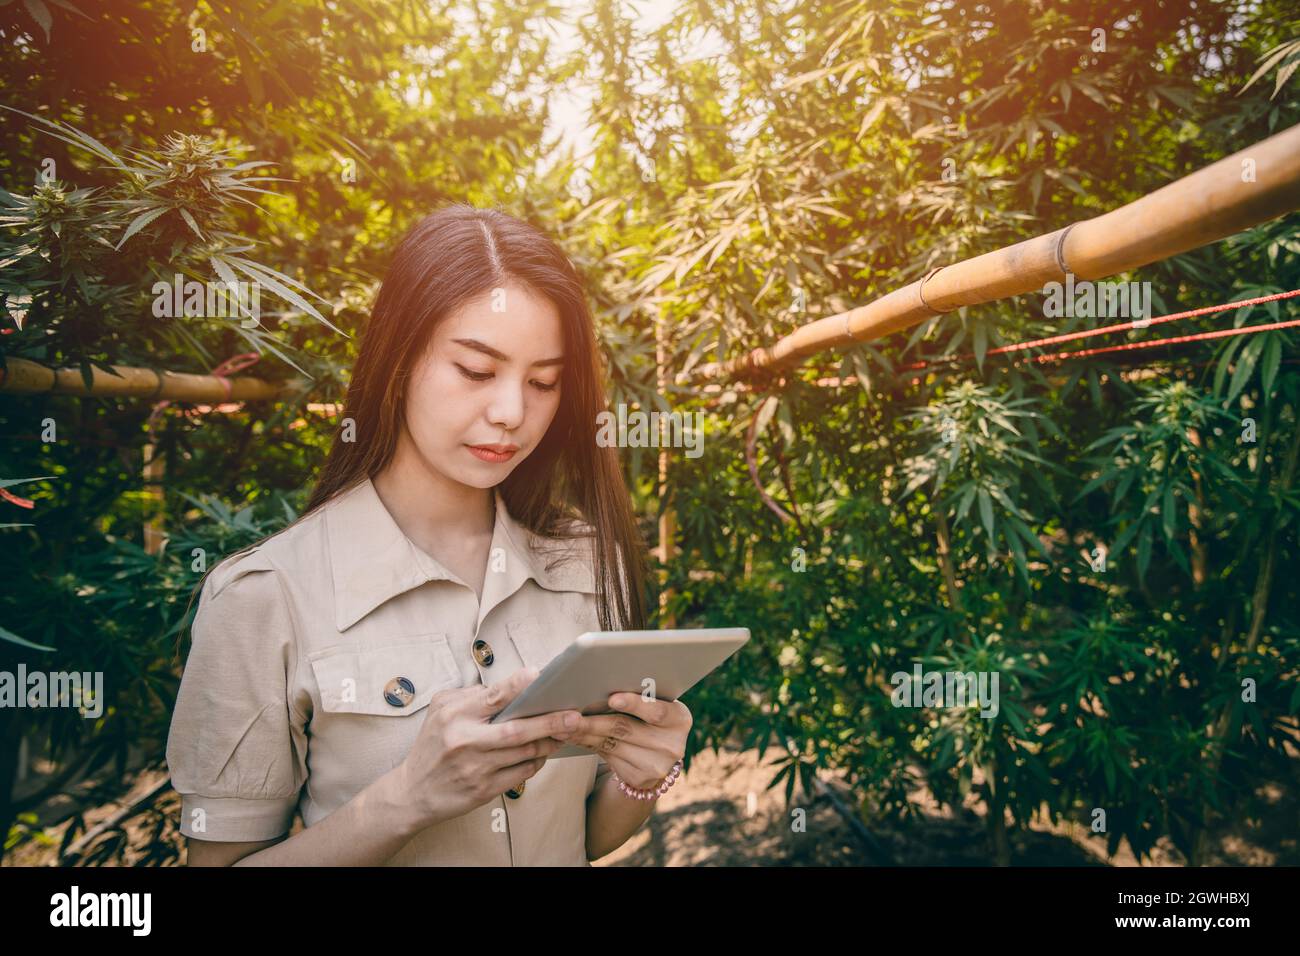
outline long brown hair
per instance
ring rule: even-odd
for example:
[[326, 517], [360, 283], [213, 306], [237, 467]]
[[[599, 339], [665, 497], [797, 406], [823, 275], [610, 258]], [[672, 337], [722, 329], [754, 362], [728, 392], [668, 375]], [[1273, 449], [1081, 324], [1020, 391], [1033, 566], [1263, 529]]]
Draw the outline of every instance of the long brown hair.
[[533, 532], [549, 539], [577, 537], [575, 517], [591, 526], [600, 624], [605, 630], [645, 627], [643, 546], [615, 448], [599, 446], [593, 438], [597, 416], [606, 404], [594, 325], [583, 281], [559, 246], [537, 227], [500, 211], [455, 202], [417, 221], [399, 244], [381, 286], [352, 374], [344, 405], [344, 416], [353, 419], [355, 441], [343, 441], [337, 434], [302, 518], [367, 478], [374, 478], [392, 459], [403, 424], [412, 365], [423, 354], [438, 323], [467, 301], [513, 280], [554, 303], [561, 316], [565, 354], [559, 407], [550, 427], [536, 448], [498, 487], [512, 518]]

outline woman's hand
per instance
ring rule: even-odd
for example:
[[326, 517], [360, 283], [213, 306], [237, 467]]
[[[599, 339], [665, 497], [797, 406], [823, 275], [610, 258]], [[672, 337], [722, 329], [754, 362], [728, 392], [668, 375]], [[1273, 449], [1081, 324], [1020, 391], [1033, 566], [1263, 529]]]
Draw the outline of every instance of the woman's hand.
[[620, 713], [582, 717], [576, 730], [566, 738], [567, 742], [597, 753], [631, 788], [648, 789], [657, 786], [684, 754], [693, 719], [689, 709], [679, 701], [646, 700], [636, 693], [622, 692], [610, 695], [609, 706]]
[[467, 813], [532, 777], [563, 744], [566, 716], [580, 717], [578, 710], [560, 711], [493, 724], [488, 722], [537, 677], [537, 669], [526, 667], [496, 685], [449, 689], [435, 694], [411, 751], [399, 767], [404, 798], [412, 803], [419, 820], [426, 826]]

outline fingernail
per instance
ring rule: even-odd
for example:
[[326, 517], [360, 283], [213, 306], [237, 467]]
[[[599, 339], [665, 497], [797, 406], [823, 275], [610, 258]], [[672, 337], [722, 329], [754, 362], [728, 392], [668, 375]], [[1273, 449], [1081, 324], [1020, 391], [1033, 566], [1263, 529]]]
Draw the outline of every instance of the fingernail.
[[579, 716], [573, 712], [565, 715], [563, 722], [564, 726], [568, 729], [573, 729], [577, 727], [579, 720]]

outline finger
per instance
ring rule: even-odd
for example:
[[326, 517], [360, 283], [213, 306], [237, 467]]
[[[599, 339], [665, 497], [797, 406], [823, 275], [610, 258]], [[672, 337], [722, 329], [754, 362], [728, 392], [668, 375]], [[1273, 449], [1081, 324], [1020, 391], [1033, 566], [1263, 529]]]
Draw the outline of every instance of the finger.
[[643, 746], [627, 739], [612, 739], [608, 748], [599, 749], [595, 751], [620, 778], [631, 782], [647, 780], [652, 777], [659, 780], [662, 776], [655, 768], [660, 765], [663, 759], [662, 751], [658, 748]]
[[608, 739], [617, 740], [632, 739], [636, 742], [648, 742], [653, 739], [652, 728], [631, 715], [619, 714], [586, 716], [582, 717], [577, 728], [567, 738], [569, 742], [600, 752], [609, 749], [610, 745], [604, 742]]
[[657, 700], [647, 700], [637, 693], [621, 692], [609, 696], [608, 703], [613, 710], [628, 713], [651, 725], [662, 726], [670, 721], [672, 712], [671, 702]]
[[545, 766], [546, 758], [537, 758], [532, 760], [527, 760], [505, 767], [489, 776], [490, 790], [495, 793], [503, 793], [509, 789], [515, 788], [522, 782], [532, 777]]
[[480, 739], [484, 748], [494, 750], [516, 747], [547, 737], [564, 740], [581, 724], [581, 714], [577, 711], [556, 711], [532, 717], [514, 719], [495, 724], [481, 725], [482, 735]]
[[483, 688], [477, 684], [472, 686], [448, 688], [437, 692], [431, 697], [428, 711], [430, 715], [444, 709], [454, 712], [463, 712], [475, 706], [482, 694]]
[[516, 671], [499, 683], [478, 687], [470, 712], [482, 718], [490, 718], [503, 710], [526, 687], [534, 681], [540, 672], [535, 667], [526, 667]]
[[488, 751], [492, 765], [493, 772], [537, 759], [550, 757], [567, 743], [548, 736], [519, 746]]

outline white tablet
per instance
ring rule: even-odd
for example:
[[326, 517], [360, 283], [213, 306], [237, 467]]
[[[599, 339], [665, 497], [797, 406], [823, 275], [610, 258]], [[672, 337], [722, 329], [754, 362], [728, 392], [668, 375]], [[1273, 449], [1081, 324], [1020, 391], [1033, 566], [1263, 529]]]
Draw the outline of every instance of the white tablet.
[[[499, 713], [492, 718], [493, 723], [563, 710], [577, 710], [586, 715], [611, 713], [607, 698], [617, 692], [641, 693], [652, 688], [655, 699], [672, 701], [678, 698], [743, 646], [751, 638], [748, 628], [702, 628], [584, 633], [547, 664], [538, 677]], [[569, 743], [551, 757], [585, 756], [592, 752]]]

